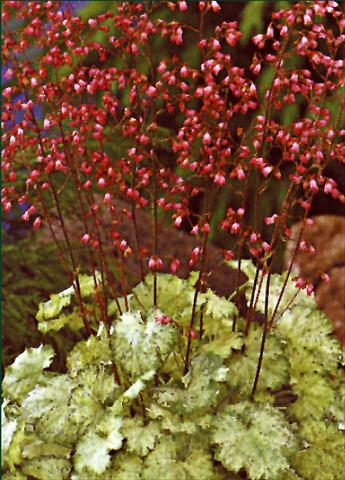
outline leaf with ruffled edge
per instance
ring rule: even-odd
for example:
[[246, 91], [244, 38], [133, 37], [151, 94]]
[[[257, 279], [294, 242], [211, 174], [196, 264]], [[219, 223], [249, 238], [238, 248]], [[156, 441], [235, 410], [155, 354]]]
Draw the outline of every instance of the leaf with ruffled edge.
[[48, 345], [44, 346], [41, 345], [40, 347], [27, 349], [15, 359], [14, 363], [6, 369], [6, 373], [3, 382], [3, 389], [4, 395], [9, 397], [12, 401], [21, 401], [30, 390], [31, 390], [45, 378], [44, 375], [43, 370], [49, 367], [52, 361], [54, 354], [52, 347]]
[[125, 420], [121, 430], [127, 440], [127, 450], [132, 453], [142, 457], [146, 456], [149, 452], [154, 449], [157, 440], [161, 437], [160, 426], [159, 422], [152, 421], [146, 426], [140, 417], [133, 417]]
[[157, 370], [162, 366], [168, 355], [172, 353], [177, 342], [178, 333], [176, 328], [173, 324], [163, 325], [159, 324], [156, 320], [157, 315], [162, 313], [158, 310], [154, 310], [149, 315], [145, 322], [142, 318], [140, 311], [129, 311], [123, 314], [120, 318], [114, 325], [114, 332], [111, 339], [115, 362], [119, 364], [122, 370], [128, 373], [133, 381], [150, 370]]
[[221, 387], [221, 383], [225, 381], [229, 369], [224, 367], [222, 358], [214, 353], [208, 352], [197, 355], [192, 359], [189, 373], [182, 378], [183, 386], [178, 384], [159, 387], [155, 396], [157, 403], [164, 407], [169, 407], [171, 411], [177, 413], [182, 412], [186, 415], [191, 415], [207, 411], [213, 405], [219, 401]]
[[229, 471], [237, 472], [244, 467], [252, 480], [264, 478], [268, 480], [276, 480], [282, 472], [288, 469], [290, 449], [294, 448], [294, 440], [287, 421], [282, 413], [269, 405], [256, 405], [249, 402], [243, 402], [239, 404], [227, 406], [216, 416], [214, 433], [212, 439], [216, 447], [215, 458], [221, 462]]
[[111, 459], [109, 453], [110, 450], [117, 450], [121, 448], [123, 439], [123, 435], [120, 431], [120, 427], [122, 426], [122, 419], [109, 414], [104, 418], [98, 426], [96, 432], [89, 431], [85, 436], [81, 438], [77, 444], [74, 459], [75, 468], [78, 473], [82, 473], [86, 476], [88, 471], [98, 474], [103, 474], [110, 463]]
[[[244, 353], [240, 352], [233, 352], [226, 362], [229, 369], [228, 380], [230, 385], [238, 390], [242, 396], [248, 397], [251, 392], [257, 368], [263, 330], [260, 326], [253, 324], [249, 332], [248, 336], [244, 338], [245, 349]], [[266, 344], [258, 387], [258, 391], [263, 391], [269, 389], [276, 390], [289, 380], [289, 362], [284, 354], [282, 345], [279, 339], [268, 333], [266, 340]]]
[[343, 480], [345, 469], [345, 431], [338, 428], [333, 424], [311, 420], [303, 425], [299, 432], [299, 436], [302, 440], [302, 444], [303, 448], [294, 455], [291, 462], [298, 474], [307, 479], [320, 480]]
[[[80, 328], [83, 324], [78, 318], [76, 313], [66, 315], [66, 314], [60, 315], [64, 308], [71, 305], [72, 300], [75, 296], [75, 291], [73, 286], [70, 287], [56, 294], [52, 294], [49, 301], [39, 304], [39, 309], [35, 319], [38, 321], [38, 329], [45, 333], [49, 331], [57, 331], [70, 323], [73, 328], [76, 329]], [[81, 295], [82, 298], [88, 297], [94, 293], [95, 289], [94, 280], [92, 276], [84, 275], [78, 275]], [[101, 277], [100, 272], [96, 272], [96, 281], [99, 282]]]

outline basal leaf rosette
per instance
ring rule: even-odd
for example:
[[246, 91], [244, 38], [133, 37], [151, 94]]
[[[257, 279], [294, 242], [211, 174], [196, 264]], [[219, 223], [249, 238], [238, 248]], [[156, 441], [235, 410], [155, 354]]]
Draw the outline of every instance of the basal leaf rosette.
[[[3, 383], [3, 479], [8, 480], [34, 479], [45, 480], [176, 479], [180, 480], [241, 479], [244, 471], [251, 480], [341, 479], [343, 470], [339, 451], [344, 441], [343, 393], [345, 389], [344, 373], [339, 346], [330, 335], [331, 326], [302, 292], [298, 304], [292, 304], [269, 330], [257, 391], [253, 398], [251, 394], [264, 327], [253, 320], [248, 333], [244, 333], [244, 320], [238, 319], [236, 332], [232, 332], [233, 317], [239, 313], [230, 300], [219, 297], [210, 290], [201, 293], [197, 305], [196, 330], [200, 325], [201, 311], [203, 323], [192, 343], [187, 374], [185, 367], [185, 355], [194, 295], [194, 279], [183, 280], [163, 274], [158, 276], [158, 307], [152, 307], [153, 289], [152, 275], [136, 287], [121, 315], [110, 308], [113, 324], [100, 326], [97, 333], [78, 343], [68, 355], [66, 372], [52, 372], [53, 349], [48, 346], [26, 349], [7, 370]], [[60, 313], [54, 310], [55, 319], [65, 312], [63, 306]], [[286, 401], [285, 392], [289, 392], [290, 399]]]

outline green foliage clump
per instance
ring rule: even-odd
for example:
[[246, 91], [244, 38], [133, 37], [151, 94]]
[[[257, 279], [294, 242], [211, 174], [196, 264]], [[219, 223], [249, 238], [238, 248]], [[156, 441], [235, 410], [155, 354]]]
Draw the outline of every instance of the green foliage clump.
[[66, 274], [60, 259], [56, 256], [56, 246], [51, 242], [41, 242], [38, 250], [35, 246], [36, 237], [30, 235], [28, 238], [18, 240], [14, 243], [8, 243], [6, 238], [3, 247], [2, 282], [4, 294], [2, 300], [2, 357], [4, 367], [11, 364], [17, 356], [28, 346], [37, 347], [43, 342], [50, 342], [57, 354], [54, 360], [54, 365], [62, 370], [65, 363], [66, 354], [82, 336], [69, 329], [56, 335], [53, 331], [44, 336], [38, 332], [35, 317], [37, 310], [37, 305], [53, 291], [60, 291], [66, 283]]
[[[188, 480], [239, 479], [245, 473], [252, 480], [319, 479], [342, 480], [345, 467], [342, 451], [345, 424], [342, 401], [345, 385], [339, 345], [330, 335], [331, 327], [310, 298], [301, 293], [269, 331], [261, 374], [255, 396], [251, 395], [263, 326], [253, 323], [247, 336], [244, 332], [244, 322], [239, 318], [237, 331], [232, 333], [232, 319], [239, 314], [233, 302], [217, 296], [210, 290], [199, 294], [197, 309], [203, 313], [197, 338], [193, 339], [188, 372], [185, 373], [185, 356], [194, 292], [195, 275], [185, 281], [171, 275], [159, 274], [158, 279], [158, 307], [152, 307], [153, 279], [150, 275], [128, 297], [128, 311], [121, 298], [122, 315], [109, 304], [113, 317], [111, 325], [101, 325], [96, 334], [76, 344], [67, 357], [67, 373], [61, 374], [49, 369], [54, 353], [50, 345], [28, 349], [7, 369], [3, 384], [3, 456], [4, 480], [33, 478], [41, 480], [154, 479]], [[68, 306], [61, 305], [61, 296], [52, 296], [48, 306], [54, 331], [61, 325], [56, 322]], [[50, 330], [46, 303], [40, 306], [39, 320]], [[274, 275], [271, 311], [276, 300], [273, 289], [282, 285], [283, 277]], [[244, 264], [249, 278], [246, 288], [250, 288], [254, 270], [250, 264]]]

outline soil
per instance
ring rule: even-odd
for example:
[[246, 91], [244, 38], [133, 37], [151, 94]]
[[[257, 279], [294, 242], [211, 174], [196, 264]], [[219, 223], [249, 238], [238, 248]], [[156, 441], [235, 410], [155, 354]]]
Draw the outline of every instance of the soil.
[[[162, 273], [170, 273], [170, 263], [173, 258], [179, 259], [181, 264], [175, 275], [181, 278], [187, 278], [191, 270], [188, 265], [193, 249], [199, 245], [198, 239], [176, 228], [160, 224], [158, 230], [157, 256], [163, 260]], [[127, 285], [120, 281], [120, 286], [122, 293], [127, 293], [141, 281], [141, 276], [133, 223], [127, 216], [131, 209], [130, 204], [118, 200], [117, 205], [118, 222], [117, 229], [121, 238], [125, 239], [132, 250], [132, 254], [123, 260], [125, 268]], [[205, 287], [208, 286], [220, 296], [228, 297], [236, 290], [237, 276], [237, 271], [227, 266], [223, 261], [224, 257], [220, 249], [209, 243], [207, 247], [207, 270], [208, 274], [205, 280]], [[148, 273], [147, 261], [152, 252], [152, 216], [140, 209], [136, 209], [136, 220], [144, 273]], [[86, 232], [81, 219], [73, 215], [66, 219], [66, 227], [72, 242], [80, 246], [80, 238]], [[51, 235], [47, 226], [42, 228], [38, 242], [51, 241]], [[240, 294], [238, 302], [238, 306], [242, 315], [246, 314], [246, 303], [244, 295]], [[116, 256], [115, 249], [107, 248], [106, 253], [107, 262], [114, 263]], [[111, 220], [106, 212], [103, 218], [103, 224], [102, 231], [109, 231]], [[55, 230], [58, 239], [63, 240], [63, 234], [57, 222]], [[239, 284], [241, 284], [246, 280], [246, 276], [240, 271]], [[192, 270], [200, 270], [200, 263], [196, 263]], [[109, 241], [103, 238], [104, 245], [110, 245]]]

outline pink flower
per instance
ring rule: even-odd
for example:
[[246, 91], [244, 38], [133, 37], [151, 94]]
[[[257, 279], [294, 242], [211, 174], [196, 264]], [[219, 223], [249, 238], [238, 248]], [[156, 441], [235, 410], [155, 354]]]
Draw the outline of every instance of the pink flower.
[[263, 34], [259, 34], [255, 36], [252, 39], [253, 42], [257, 45], [262, 42], [263, 38], [264, 40], [264, 36]]
[[203, 137], [203, 141], [202, 139], [204, 145], [209, 145], [211, 142], [211, 135], [207, 132], [206, 132]]
[[173, 323], [173, 319], [169, 316], [164, 314], [160, 314], [155, 317], [155, 321], [160, 324], [163, 325], [167, 325]]
[[88, 23], [91, 28], [95, 28], [97, 25], [97, 21], [95, 19], [91, 18], [89, 20], [88, 18]]
[[148, 261], [148, 267], [150, 270], [154, 270], [156, 266], [156, 261], [151, 257]]
[[180, 227], [182, 223], [182, 218], [183, 217], [179, 216], [175, 219], [174, 224], [176, 227]]
[[274, 31], [272, 25], [268, 25], [270, 26], [267, 29], [267, 30], [266, 34], [267, 38], [273, 38], [274, 34]]
[[226, 250], [222, 253], [224, 253], [224, 258], [229, 261], [233, 259], [235, 256], [233, 252], [229, 250]]
[[318, 191], [318, 187], [316, 182], [315, 179], [313, 179], [309, 182], [309, 186], [312, 192], [316, 193]]
[[26, 221], [26, 222], [30, 220], [30, 213], [28, 209], [22, 216], [22, 218], [21, 216], [22, 220]]
[[134, 43], [131, 46], [131, 51], [133, 55], [137, 55], [139, 52], [138, 46]]
[[305, 288], [305, 282], [302, 278], [298, 278], [295, 283], [296, 283], [296, 287], [301, 289]]
[[270, 217], [266, 217], [264, 221], [265, 221], [266, 225], [270, 225], [274, 224], [278, 217], [278, 216], [279, 215], [275, 214]]
[[111, 195], [108, 193], [107, 192], [104, 196], [103, 201], [106, 205], [111, 205], [112, 201]]
[[127, 249], [128, 245], [126, 240], [121, 240], [120, 244], [120, 248], [123, 252], [124, 251]]
[[272, 169], [272, 167], [268, 166], [267, 166], [263, 168], [262, 171], [263, 176], [266, 177], [271, 173]]
[[155, 97], [157, 94], [157, 90], [154, 86], [150, 85], [148, 89], [146, 91], [146, 95], [150, 97]]
[[86, 245], [87, 244], [89, 243], [90, 239], [90, 235], [88, 234], [84, 234], [81, 238], [81, 242]]
[[202, 228], [202, 231], [207, 234], [210, 233], [211, 229], [210, 230], [210, 225], [207, 223], [205, 223]]
[[106, 184], [106, 182], [104, 178], [100, 178], [98, 181], [98, 187], [100, 188], [104, 188]]
[[33, 225], [34, 229], [39, 229], [41, 226], [41, 219], [42, 218], [38, 217], [34, 220]]
[[193, 235], [198, 235], [199, 229], [198, 225], [196, 225], [192, 228], [191, 233]]
[[217, 185], [222, 186], [226, 183], [226, 179], [225, 179], [224, 175], [216, 174], [214, 178], [214, 183]]
[[263, 249], [266, 253], [270, 251], [272, 248], [270, 244], [266, 242], [263, 242], [262, 245]]
[[291, 152], [296, 153], [299, 151], [299, 144], [296, 142], [294, 142], [291, 147]]
[[174, 259], [171, 261], [170, 268], [171, 271], [174, 275], [180, 266], [180, 261], [178, 259]]
[[196, 339], [197, 337], [197, 335], [194, 329], [190, 329], [190, 330], [187, 335], [188, 336], [193, 339]]
[[241, 168], [240, 167], [237, 171], [237, 177], [239, 181], [240, 179], [240, 181], [245, 179], [246, 176], [244, 170]]
[[288, 27], [285, 25], [281, 28], [280, 34], [283, 38], [284, 37], [287, 35], [288, 31]]
[[184, 78], [188, 76], [188, 71], [186, 67], [187, 66], [182, 66], [180, 70], [180, 74], [182, 78]]
[[321, 276], [322, 279], [327, 283], [331, 282], [330, 281], [330, 277], [328, 273], [323, 273]]
[[231, 233], [233, 234], [237, 234], [239, 232], [240, 228], [240, 224], [236, 222], [232, 224], [231, 229]]
[[213, 11], [213, 12], [218, 13], [221, 9], [221, 8], [217, 1], [212, 1], [211, 3], [211, 7]]
[[162, 270], [163, 266], [163, 262], [162, 262], [161, 258], [157, 258], [156, 262], [156, 266], [157, 270]]
[[194, 262], [197, 260], [201, 252], [199, 247], [195, 247], [192, 252], [192, 253], [191, 257]]
[[332, 193], [333, 188], [331, 183], [326, 183], [324, 187], [324, 192], [327, 193]]

